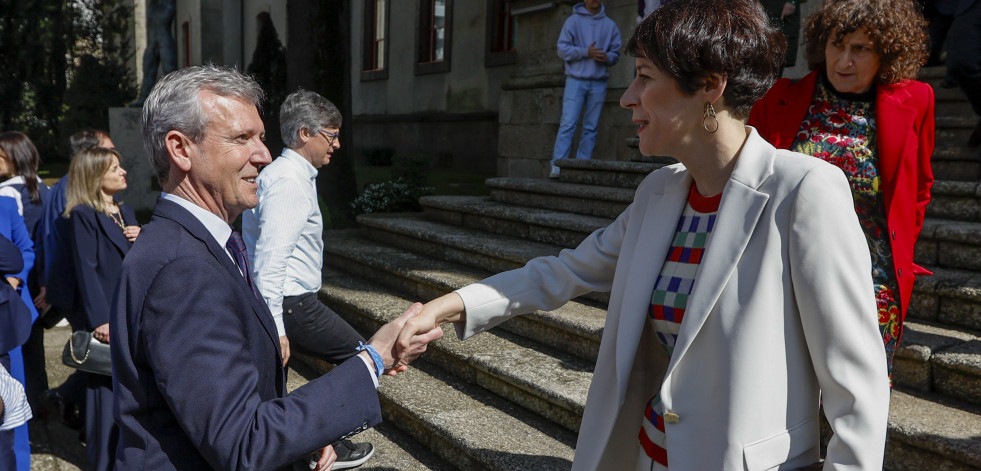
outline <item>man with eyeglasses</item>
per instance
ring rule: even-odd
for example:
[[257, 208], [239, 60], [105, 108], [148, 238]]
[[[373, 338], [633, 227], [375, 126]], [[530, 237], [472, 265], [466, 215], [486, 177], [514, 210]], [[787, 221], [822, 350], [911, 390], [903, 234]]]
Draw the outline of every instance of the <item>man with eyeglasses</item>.
[[[291, 348], [334, 364], [339, 364], [358, 353], [357, 348], [364, 338], [333, 311], [318, 300], [317, 293], [321, 287], [324, 245], [323, 238], [323, 222], [316, 186], [317, 171], [329, 162], [334, 151], [340, 147], [338, 135], [342, 117], [335, 105], [317, 93], [301, 89], [288, 95], [280, 109], [280, 130], [286, 147], [279, 157], [261, 171], [258, 178], [258, 206], [244, 212], [242, 218], [243, 236], [251, 263], [255, 284], [273, 315], [280, 339], [284, 365], [288, 361]], [[338, 456], [333, 469], [346, 469], [359, 466], [368, 460], [375, 451], [370, 443], [354, 444], [345, 439], [332, 444]]]

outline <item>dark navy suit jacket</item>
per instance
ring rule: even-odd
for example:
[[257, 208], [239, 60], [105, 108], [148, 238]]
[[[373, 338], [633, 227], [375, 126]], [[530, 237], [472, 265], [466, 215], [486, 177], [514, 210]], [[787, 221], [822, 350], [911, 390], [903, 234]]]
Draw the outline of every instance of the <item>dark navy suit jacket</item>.
[[285, 466], [312, 451], [322, 447], [355, 430], [362, 430], [381, 421], [380, 408], [370, 373], [360, 359], [353, 359], [287, 395], [276, 327], [265, 303], [255, 297], [227, 252], [192, 214], [175, 203], [160, 198], [151, 221], [144, 228], [123, 263], [122, 277], [110, 322], [116, 421], [120, 430], [116, 469], [188, 470], [211, 469], [234, 470], [268, 470]]
[[[74, 307], [70, 321], [75, 329], [92, 331], [98, 326], [108, 323], [111, 303], [114, 291], [118, 283], [124, 257], [132, 245], [123, 234], [122, 229], [111, 217], [88, 206], [80, 205], [73, 207], [69, 219], [69, 242], [71, 248], [77, 294]], [[126, 225], [136, 225], [135, 212], [126, 205], [120, 205], [120, 212]]]
[[67, 312], [75, 307], [75, 284], [74, 265], [69, 237], [69, 221], [62, 216], [66, 203], [65, 193], [68, 177], [64, 177], [49, 189], [47, 196], [43, 201], [43, 210], [38, 229], [37, 239], [42, 246], [45, 254], [44, 261], [44, 271], [46, 291], [46, 302]]
[[[0, 356], [21, 345], [27, 340], [31, 329], [31, 314], [15, 290], [4, 281], [0, 279]], [[19, 247], [4, 236], [0, 235], [0, 273], [18, 273], [24, 268], [23, 256]]]

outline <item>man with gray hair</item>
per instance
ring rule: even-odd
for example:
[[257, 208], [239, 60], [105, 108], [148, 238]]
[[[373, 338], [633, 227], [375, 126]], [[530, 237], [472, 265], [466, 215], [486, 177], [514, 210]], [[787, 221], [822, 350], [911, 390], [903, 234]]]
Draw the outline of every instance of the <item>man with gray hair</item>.
[[[324, 246], [323, 235], [324, 225], [317, 192], [316, 179], [320, 168], [328, 164], [333, 153], [341, 145], [338, 136], [342, 118], [336, 106], [324, 97], [312, 91], [299, 90], [287, 96], [280, 108], [280, 128], [285, 147], [280, 156], [262, 170], [257, 179], [258, 206], [242, 214], [243, 235], [253, 270], [253, 278], [275, 320], [285, 364], [291, 348], [334, 364], [340, 364], [357, 353], [355, 349], [365, 339], [336, 313], [318, 300], [317, 293], [321, 288]], [[366, 462], [375, 451], [370, 443], [354, 444], [346, 439], [332, 445], [338, 456], [334, 470], [353, 468]]]
[[[329, 470], [337, 456], [328, 444], [377, 424], [382, 419], [376, 390], [380, 376], [405, 370], [395, 366], [394, 342], [404, 323], [422, 308], [417, 303], [359, 347], [357, 356], [286, 395], [286, 378], [275, 323], [253, 280], [241, 236], [230, 227], [242, 212], [256, 206], [258, 169], [272, 160], [262, 140], [265, 131], [257, 110], [263, 93], [254, 80], [233, 69], [209, 66], [183, 68], [162, 78], [152, 90], [143, 107], [143, 142], [163, 189], [152, 218], [126, 256], [110, 317], [110, 342], [113, 367], [114, 413], [119, 432], [115, 469], [184, 470], [268, 470], [284, 468], [314, 450], [323, 449], [315, 468]], [[419, 342], [410, 347], [412, 358], [426, 348]]]

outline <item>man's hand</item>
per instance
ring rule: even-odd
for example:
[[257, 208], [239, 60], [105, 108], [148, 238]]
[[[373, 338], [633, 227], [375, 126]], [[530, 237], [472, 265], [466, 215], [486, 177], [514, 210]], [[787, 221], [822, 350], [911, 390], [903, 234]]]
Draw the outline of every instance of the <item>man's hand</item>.
[[780, 19], [782, 21], [793, 14], [796, 10], [796, 6], [789, 2], [784, 4], [782, 11]]
[[46, 300], [46, 286], [41, 286], [38, 294], [33, 300], [35, 306], [39, 311], [43, 310], [49, 306]]
[[103, 343], [109, 343], [110, 339], [110, 334], [109, 325], [110, 324], [106, 323], [97, 327], [96, 327], [93, 333], [93, 337]]
[[288, 362], [290, 355], [290, 349], [288, 337], [285, 335], [279, 337], [283, 362], [284, 368]]
[[134, 242], [139, 234], [141, 229], [141, 227], [137, 225], [130, 226], [126, 226], [123, 230], [124, 235], [130, 242]]
[[311, 463], [311, 469], [318, 471], [330, 471], [332, 468], [337, 458], [337, 455], [331, 444], [324, 448], [320, 457], [316, 463], [316, 467], [313, 467], [314, 463]]
[[[368, 342], [378, 351], [382, 358], [386, 374], [394, 376], [399, 372], [405, 371], [409, 362], [423, 353], [426, 349], [426, 344], [431, 341], [442, 337], [442, 330], [437, 328], [430, 336], [416, 338], [402, 352], [396, 353], [396, 343], [407, 321], [417, 315], [423, 308], [422, 303], [413, 303], [401, 316], [380, 328]], [[406, 355], [410, 357], [407, 361], [403, 359]]]
[[602, 49], [595, 47], [595, 40], [588, 48], [588, 55], [595, 60], [605, 65], [608, 61], [607, 53]]
[[443, 332], [440, 325], [447, 322], [458, 322], [464, 320], [465, 307], [462, 299], [457, 293], [453, 292], [426, 303], [419, 314], [406, 321], [405, 326], [399, 334], [396, 346], [399, 364], [406, 365], [420, 355], [423, 351], [416, 351], [419, 344], [424, 346], [430, 342], [442, 337]]

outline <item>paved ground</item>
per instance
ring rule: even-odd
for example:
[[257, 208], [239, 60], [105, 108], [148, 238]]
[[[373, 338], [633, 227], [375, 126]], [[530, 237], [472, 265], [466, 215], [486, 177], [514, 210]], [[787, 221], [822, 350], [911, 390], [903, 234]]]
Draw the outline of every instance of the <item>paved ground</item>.
[[[376, 452], [372, 459], [357, 470], [362, 471], [430, 470], [449, 470], [453, 469], [437, 458], [391, 424], [383, 424], [354, 437], [355, 442], [369, 441], [375, 445]], [[54, 420], [45, 423], [43, 417], [37, 417], [30, 422], [32, 449], [32, 471], [78, 471], [84, 469], [85, 452], [84, 445], [78, 441], [78, 434]], [[70, 327], [49, 329], [45, 335], [45, 345], [49, 385], [53, 387], [61, 383], [71, 370], [60, 362], [63, 346], [68, 341]], [[292, 390], [306, 383], [313, 373], [309, 369], [302, 368], [289, 374], [288, 388]]]

